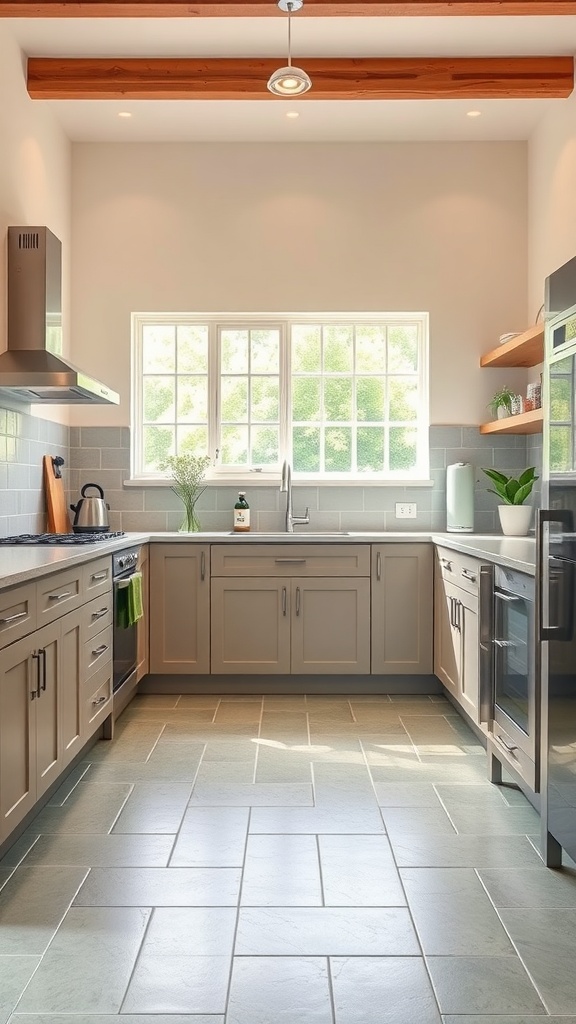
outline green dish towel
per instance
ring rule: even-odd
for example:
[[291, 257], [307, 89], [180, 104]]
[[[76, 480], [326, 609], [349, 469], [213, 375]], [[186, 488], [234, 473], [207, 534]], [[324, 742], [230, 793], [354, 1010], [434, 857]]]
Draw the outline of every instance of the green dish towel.
[[135, 573], [129, 578], [128, 585], [117, 591], [116, 625], [121, 628], [127, 628], [133, 626], [137, 621], [143, 617], [142, 582], [142, 573]]

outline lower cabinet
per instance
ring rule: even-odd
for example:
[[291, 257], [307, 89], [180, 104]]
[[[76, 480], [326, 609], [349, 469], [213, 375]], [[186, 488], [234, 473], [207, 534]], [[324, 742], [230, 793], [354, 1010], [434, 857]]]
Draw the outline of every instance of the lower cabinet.
[[262, 674], [366, 674], [370, 672], [370, 583], [368, 578], [231, 578], [215, 577], [211, 584], [211, 673]]
[[431, 674], [433, 670], [433, 549], [430, 544], [392, 543], [372, 545], [372, 600], [371, 611], [372, 633], [372, 674]]
[[438, 574], [435, 581], [435, 639], [434, 643], [435, 661], [434, 667], [435, 673], [475, 723], [479, 725], [479, 642], [478, 597], [455, 585]]
[[0, 651], [0, 841], [6, 838], [57, 778], [83, 744], [80, 673], [81, 633], [81, 613], [79, 609]]
[[210, 672], [210, 546], [193, 543], [161, 543], [150, 546], [150, 672], [165, 674], [205, 674]]

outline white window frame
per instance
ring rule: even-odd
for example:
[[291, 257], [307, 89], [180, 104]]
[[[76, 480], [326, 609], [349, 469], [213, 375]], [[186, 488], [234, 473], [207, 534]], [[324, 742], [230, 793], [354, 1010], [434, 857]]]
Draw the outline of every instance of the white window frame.
[[[210, 391], [208, 417], [209, 454], [214, 464], [206, 476], [206, 482], [235, 485], [259, 486], [267, 484], [278, 485], [280, 471], [266, 472], [229, 467], [223, 468], [217, 464], [217, 439], [220, 401], [220, 365], [217, 339], [221, 328], [271, 327], [280, 329], [280, 458], [291, 458], [290, 412], [291, 408], [290, 337], [291, 327], [300, 324], [376, 325], [399, 326], [407, 324], [416, 325], [418, 329], [419, 384], [420, 396], [417, 419], [414, 423], [418, 439], [417, 466], [413, 474], [402, 471], [383, 474], [369, 473], [348, 474], [332, 473], [294, 473], [294, 480], [315, 485], [430, 486], [428, 430], [429, 424], [429, 316], [428, 312], [314, 313], [147, 313], [132, 313], [131, 404], [131, 475], [126, 484], [136, 486], [169, 486], [168, 475], [141, 471], [143, 459], [142, 414], [143, 389], [142, 342], [143, 327], [152, 323], [174, 325], [207, 324], [209, 331], [208, 373]], [[217, 394], [212, 392], [217, 381]]]

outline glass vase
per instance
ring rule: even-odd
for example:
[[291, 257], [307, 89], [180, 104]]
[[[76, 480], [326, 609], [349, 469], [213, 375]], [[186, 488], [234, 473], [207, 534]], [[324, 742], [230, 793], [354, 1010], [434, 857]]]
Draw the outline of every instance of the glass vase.
[[201, 525], [196, 511], [194, 502], [184, 502], [184, 518], [178, 532], [201, 532]]

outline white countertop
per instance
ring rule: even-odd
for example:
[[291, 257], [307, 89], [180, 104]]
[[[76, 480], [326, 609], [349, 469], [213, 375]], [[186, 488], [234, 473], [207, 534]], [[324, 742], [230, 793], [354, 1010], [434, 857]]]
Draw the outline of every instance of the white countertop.
[[535, 539], [503, 537], [498, 535], [448, 534], [409, 531], [401, 532], [358, 532], [322, 534], [305, 531], [291, 535], [276, 533], [263, 533], [253, 532], [245, 534], [223, 532], [187, 533], [174, 532], [150, 533], [129, 533], [110, 541], [75, 547], [67, 546], [0, 546], [0, 588], [14, 586], [123, 549], [150, 542], [159, 543], [274, 543], [329, 543], [333, 544], [364, 543], [432, 543], [534, 575], [535, 571]]

